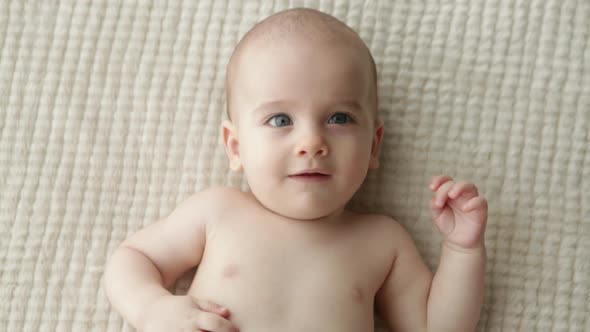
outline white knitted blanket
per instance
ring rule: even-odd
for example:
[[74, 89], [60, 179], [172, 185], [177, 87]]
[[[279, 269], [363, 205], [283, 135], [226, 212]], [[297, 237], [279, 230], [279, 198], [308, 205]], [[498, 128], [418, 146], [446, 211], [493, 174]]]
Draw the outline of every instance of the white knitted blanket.
[[231, 0], [139, 1], [42, 1], [0, 0], [0, 331], [115, 331], [131, 329], [109, 306], [100, 284], [106, 259], [128, 234], [170, 212], [174, 206], [193, 192], [217, 183], [245, 187], [242, 177], [229, 172], [218, 129], [225, 109], [223, 82], [225, 65], [235, 43], [255, 22], [281, 9], [302, 6], [317, 8], [338, 17], [357, 30], [372, 51], [378, 66], [381, 115], [386, 125], [381, 168], [371, 174], [353, 202], [355, 208], [392, 215], [410, 230], [430, 268], [437, 269], [440, 238], [429, 217], [427, 183], [433, 175], [443, 173], [475, 182], [489, 202], [489, 224], [486, 235], [489, 259], [485, 302], [478, 330], [482, 331], [590, 331], [590, 2], [586, 0], [484, 0], [246, 1]]

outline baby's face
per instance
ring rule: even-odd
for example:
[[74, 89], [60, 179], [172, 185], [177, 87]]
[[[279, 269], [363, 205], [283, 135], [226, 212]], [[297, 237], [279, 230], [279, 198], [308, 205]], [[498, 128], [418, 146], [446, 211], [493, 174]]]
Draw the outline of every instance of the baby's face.
[[[251, 191], [261, 204], [278, 214], [295, 219], [316, 219], [339, 214], [365, 179], [368, 170], [378, 166], [378, 148], [381, 140], [382, 128], [381, 122], [376, 120], [375, 98], [372, 92], [372, 76], [367, 54], [348, 45], [315, 45], [303, 40], [273, 42], [266, 45], [261, 43], [247, 51], [241, 61], [232, 84], [232, 123], [225, 123], [227, 133], [233, 126], [237, 142], [237, 150], [233, 157], [234, 169], [240, 167], [244, 170]], [[317, 173], [307, 175], [300, 173]]]

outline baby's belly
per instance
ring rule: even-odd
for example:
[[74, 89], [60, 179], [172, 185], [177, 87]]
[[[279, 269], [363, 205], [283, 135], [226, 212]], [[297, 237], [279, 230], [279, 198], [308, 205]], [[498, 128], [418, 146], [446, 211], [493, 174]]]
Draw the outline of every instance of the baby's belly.
[[323, 275], [319, 273], [292, 273], [284, 274], [285, 271], [276, 271], [269, 273], [262, 271], [257, 274], [251, 269], [226, 266], [220, 271], [216, 269], [199, 269], [188, 293], [196, 298], [214, 302], [228, 308], [231, 313], [230, 320], [243, 332], [281, 331], [285, 332], [296, 331], [372, 332], [374, 328], [373, 307], [373, 295], [361, 284], [356, 283], [345, 275]]

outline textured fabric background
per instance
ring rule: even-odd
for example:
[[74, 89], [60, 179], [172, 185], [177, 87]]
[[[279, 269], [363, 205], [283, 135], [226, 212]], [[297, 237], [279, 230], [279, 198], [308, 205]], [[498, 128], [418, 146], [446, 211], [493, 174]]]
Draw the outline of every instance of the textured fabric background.
[[569, 0], [307, 1], [43, 1], [0, 0], [0, 330], [5, 331], [117, 331], [130, 329], [109, 306], [100, 284], [106, 259], [127, 235], [165, 215], [193, 192], [217, 183], [245, 187], [242, 177], [229, 172], [218, 131], [225, 107], [223, 84], [225, 65], [235, 43], [255, 22], [279, 10], [296, 6], [315, 7], [340, 18], [360, 33], [372, 51], [378, 65], [381, 115], [386, 125], [381, 168], [371, 174], [353, 202], [354, 208], [390, 214], [410, 230], [430, 268], [437, 268], [440, 240], [429, 216], [427, 182], [438, 172], [474, 181], [489, 202], [489, 225], [486, 235], [489, 257], [485, 303], [479, 331], [590, 331], [590, 23], [590, 2]]

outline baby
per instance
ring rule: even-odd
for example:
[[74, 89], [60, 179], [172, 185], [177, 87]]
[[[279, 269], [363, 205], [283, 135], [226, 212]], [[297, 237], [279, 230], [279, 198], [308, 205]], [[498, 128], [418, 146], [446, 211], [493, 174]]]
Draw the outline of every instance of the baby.
[[[482, 303], [486, 255], [484, 233], [487, 217], [487, 203], [472, 183], [441, 176], [433, 177], [429, 189], [434, 193], [430, 206], [435, 223], [443, 237], [441, 260], [435, 275], [428, 270], [410, 236], [399, 223], [387, 216], [352, 212], [345, 206], [362, 184], [369, 170], [379, 167], [379, 154], [384, 127], [377, 113], [376, 69], [369, 50], [354, 31], [332, 16], [310, 9], [291, 9], [271, 16], [251, 29], [237, 46], [228, 64], [227, 77], [228, 120], [222, 124], [223, 139], [231, 170], [244, 172], [250, 191], [219, 187], [203, 190], [191, 196], [167, 216], [126, 239], [110, 258], [105, 272], [104, 287], [113, 307], [131, 324], [142, 331], [287, 332], [313, 331], [356, 332], [374, 331], [374, 308], [393, 331], [470, 331], [475, 329]], [[186, 271], [196, 266], [197, 270], [187, 295], [173, 295], [167, 289]]]

